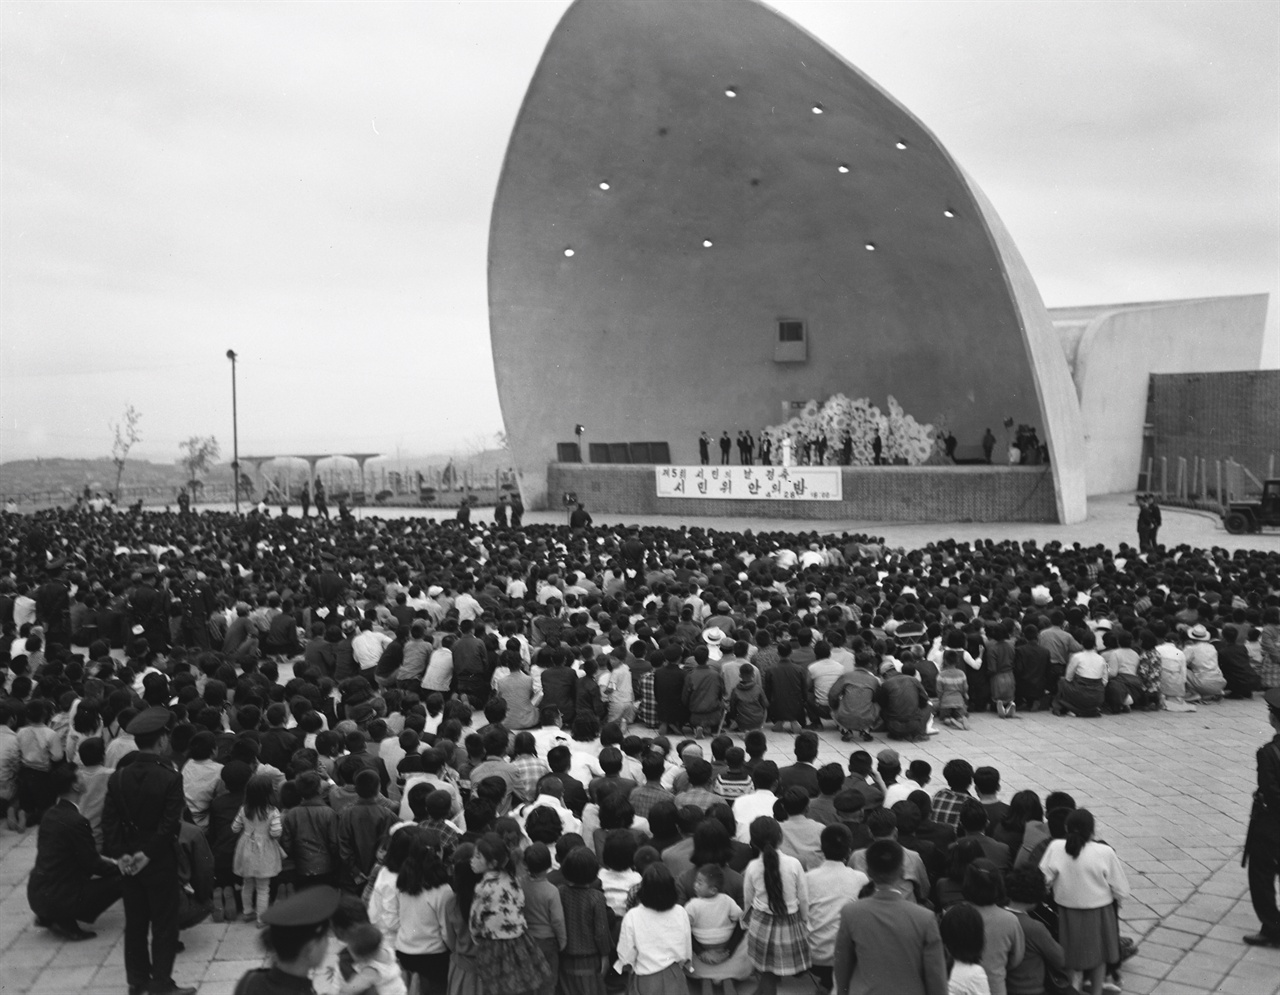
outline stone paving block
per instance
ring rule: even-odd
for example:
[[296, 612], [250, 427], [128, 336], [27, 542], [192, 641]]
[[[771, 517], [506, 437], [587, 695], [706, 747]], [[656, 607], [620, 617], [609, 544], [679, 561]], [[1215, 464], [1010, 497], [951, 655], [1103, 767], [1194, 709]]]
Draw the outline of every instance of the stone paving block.
[[91, 991], [97, 992], [123, 990], [127, 988], [127, 975], [122, 962], [118, 963], [109, 963], [98, 970], [93, 977]]
[[1280, 973], [1280, 949], [1272, 947], [1248, 947], [1241, 961], [1256, 963], [1269, 966]]
[[[1163, 978], [1171, 968], [1171, 963], [1147, 957], [1140, 953], [1125, 962], [1124, 969], [1129, 975], [1138, 975], [1155, 979]], [[1144, 943], [1141, 949], [1147, 948]]]
[[1166, 981], [1161, 982], [1158, 989], [1160, 995], [1205, 995], [1207, 989], [1202, 985], [1193, 985], [1175, 982]]
[[43, 968], [51, 962], [58, 952], [58, 945], [41, 938], [26, 943], [20, 938], [4, 953], [3, 962], [6, 971], [11, 967], [20, 967]]
[[1234, 965], [1243, 955], [1244, 946], [1237, 937], [1235, 943], [1227, 939], [1221, 939], [1210, 936], [1206, 936], [1198, 942], [1192, 951], [1196, 953], [1210, 954], [1230, 960]]
[[29, 989], [30, 993], [50, 993], [54, 995], [81, 990], [88, 986], [98, 970], [96, 966], [77, 966], [75, 967], [49, 967], [43, 970]]
[[1130, 973], [1124, 973], [1122, 980], [1122, 991], [1128, 995], [1149, 995], [1157, 990], [1161, 983], [1160, 979], [1147, 977]]
[[210, 963], [206, 972], [201, 987], [203, 992], [205, 983], [221, 981], [236, 981], [248, 971], [255, 969], [264, 965], [264, 959], [260, 957], [252, 960], [216, 960]]
[[34, 983], [40, 972], [40, 968], [11, 965], [6, 962], [3, 966], [0, 984], [0, 990], [6, 995], [10, 992], [27, 992]]
[[[1160, 928], [1171, 930], [1184, 934], [1181, 938], [1182, 942], [1186, 941], [1187, 935], [1199, 937], [1204, 934], [1206, 926], [1205, 922], [1181, 916], [1181, 908], [1178, 913], [1165, 916], [1160, 923]], [[1151, 938], [1159, 942], [1169, 942], [1154, 934]]]
[[77, 967], [91, 964], [95, 969], [106, 962], [116, 943], [116, 937], [109, 935], [105, 936], [101, 934], [92, 940], [64, 944], [56, 955], [55, 962], [58, 966], [69, 967]]
[[1200, 920], [1207, 923], [1215, 923], [1234, 909], [1235, 902], [1229, 898], [1203, 894], [1196, 894], [1191, 898], [1179, 909], [1178, 914], [1182, 919]]
[[229, 930], [219, 945], [215, 956], [217, 960], [253, 960], [262, 961], [262, 949], [259, 942], [257, 929], [251, 925]]
[[1210, 955], [1202, 955], [1190, 953], [1174, 966], [1166, 976], [1165, 980], [1169, 982], [1178, 982], [1198, 985], [1211, 991], [1216, 985], [1232, 968], [1234, 961]]
[[[1144, 947], [1163, 947], [1176, 952], [1180, 956], [1186, 953], [1194, 941], [1189, 942], [1189, 937], [1193, 935], [1180, 930], [1172, 929], [1161, 924], [1148, 934]], [[1152, 954], [1147, 955], [1160, 960]]]

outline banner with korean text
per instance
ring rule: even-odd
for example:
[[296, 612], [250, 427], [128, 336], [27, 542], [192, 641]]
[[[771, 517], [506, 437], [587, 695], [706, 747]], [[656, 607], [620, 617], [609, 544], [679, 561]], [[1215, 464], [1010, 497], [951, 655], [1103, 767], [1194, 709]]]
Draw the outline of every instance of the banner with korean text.
[[788, 501], [842, 501], [842, 475], [840, 467], [807, 466], [667, 466], [655, 466], [656, 491], [658, 498], [677, 498], [762, 499]]

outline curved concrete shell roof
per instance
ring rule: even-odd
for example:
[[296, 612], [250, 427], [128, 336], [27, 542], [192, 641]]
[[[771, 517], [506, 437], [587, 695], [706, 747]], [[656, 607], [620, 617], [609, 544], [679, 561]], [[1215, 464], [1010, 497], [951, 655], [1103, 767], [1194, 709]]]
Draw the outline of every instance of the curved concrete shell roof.
[[[697, 462], [696, 436], [778, 423], [785, 403], [843, 393], [885, 406], [890, 393], [921, 422], [944, 418], [964, 447], [1007, 418], [1035, 425], [1050, 446], [1061, 521], [1084, 518], [1083, 453], [1078, 409], [1067, 366], [1033, 281], [992, 206], [925, 127], [864, 75], [814, 38], [761, 4], [739, 0], [657, 3], [646, 0], [580, 0], [569, 9], [547, 45], [512, 134], [494, 205], [489, 258], [491, 330], [498, 387], [510, 443], [527, 501], [543, 500], [547, 463], [580, 422], [590, 442], [667, 441], [675, 463]], [[780, 320], [804, 322], [804, 342], [780, 348]]]

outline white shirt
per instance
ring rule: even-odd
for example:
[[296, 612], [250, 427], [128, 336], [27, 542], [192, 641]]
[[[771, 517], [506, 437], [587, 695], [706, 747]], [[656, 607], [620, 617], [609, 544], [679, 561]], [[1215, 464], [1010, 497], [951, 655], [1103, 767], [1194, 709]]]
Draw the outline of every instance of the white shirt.
[[917, 790], [922, 790], [916, 782], [904, 779], [900, 779], [887, 787], [883, 804], [884, 809], [891, 809], [893, 805], [900, 801], [905, 801], [909, 799], [910, 794]]
[[461, 594], [456, 598], [455, 605], [458, 611], [459, 621], [474, 620], [480, 617], [483, 613], [483, 609], [479, 602], [469, 592]]
[[756, 818], [762, 816], [772, 817], [774, 804], [778, 798], [771, 790], [759, 789], [735, 799], [732, 804], [733, 813], [737, 827], [735, 837], [739, 842], [750, 843], [750, 824]]
[[805, 877], [809, 893], [809, 941], [814, 964], [827, 967], [834, 963], [835, 943], [839, 928], [841, 911], [848, 902], [856, 899], [860, 891], [869, 881], [867, 875], [840, 862], [825, 860], [820, 866], [806, 873]]
[[[677, 905], [663, 913], [641, 906], [631, 909], [623, 917], [618, 945], [618, 965], [632, 965], [636, 976], [654, 975], [673, 964], [683, 964], [693, 960], [690, 922], [684, 908]], [[638, 942], [643, 936], [643, 943]]]
[[438, 887], [424, 890], [415, 896], [397, 890], [397, 909], [392, 921], [396, 927], [394, 945], [395, 949], [408, 954], [429, 954], [444, 953], [448, 950], [445, 940], [446, 905], [453, 896], [453, 889], [446, 884]]
[[[20, 630], [23, 624], [36, 622], [37, 613], [35, 600], [27, 595], [20, 594], [15, 598], [13, 610], [15, 628]], [[19, 644], [17, 648], [17, 655], [25, 653], [25, 639], [14, 641]]]
[[386, 646], [393, 641], [391, 637], [383, 633], [368, 630], [360, 633], [352, 641], [352, 649], [353, 655], [361, 670], [370, 669], [377, 664]]
[[1086, 843], [1076, 858], [1066, 854], [1066, 840], [1052, 840], [1041, 859], [1040, 868], [1058, 905], [1074, 909], [1091, 909], [1104, 907], [1115, 901], [1123, 901], [1129, 896], [1129, 885], [1123, 866], [1114, 850], [1108, 845], [1091, 841]]

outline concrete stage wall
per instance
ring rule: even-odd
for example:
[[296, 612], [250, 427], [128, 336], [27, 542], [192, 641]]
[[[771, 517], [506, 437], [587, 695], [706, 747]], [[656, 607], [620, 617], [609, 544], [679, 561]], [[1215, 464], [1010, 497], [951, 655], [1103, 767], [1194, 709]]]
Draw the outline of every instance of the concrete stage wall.
[[808, 520], [856, 520], [910, 522], [994, 522], [998, 521], [1059, 522], [1055, 493], [1048, 466], [842, 467], [844, 501], [800, 501], [657, 498], [654, 465], [550, 463], [547, 468], [548, 493], [553, 503], [558, 503], [565, 492], [575, 492], [591, 513], [709, 517], [761, 517]]
[[1004, 419], [1035, 425], [1050, 448], [1053, 468], [1045, 482], [1065, 522], [1085, 518], [1083, 431], [1067, 364], [1033, 280], [991, 204], [927, 127], [843, 58], [761, 3], [732, 0], [662, 3], [651, 0], [581, 0], [570, 7], [547, 45], [513, 130], [494, 203], [489, 251], [490, 322], [497, 388], [520, 487], [527, 507], [555, 506], [558, 496], [545, 475], [558, 443], [574, 441], [574, 424], [586, 426], [585, 443], [667, 442], [674, 462], [696, 462], [698, 432], [758, 430], [782, 420], [787, 406], [843, 393], [886, 407], [889, 394], [921, 422], [947, 423], [964, 449], [977, 449], [987, 427], [1002, 437]]

